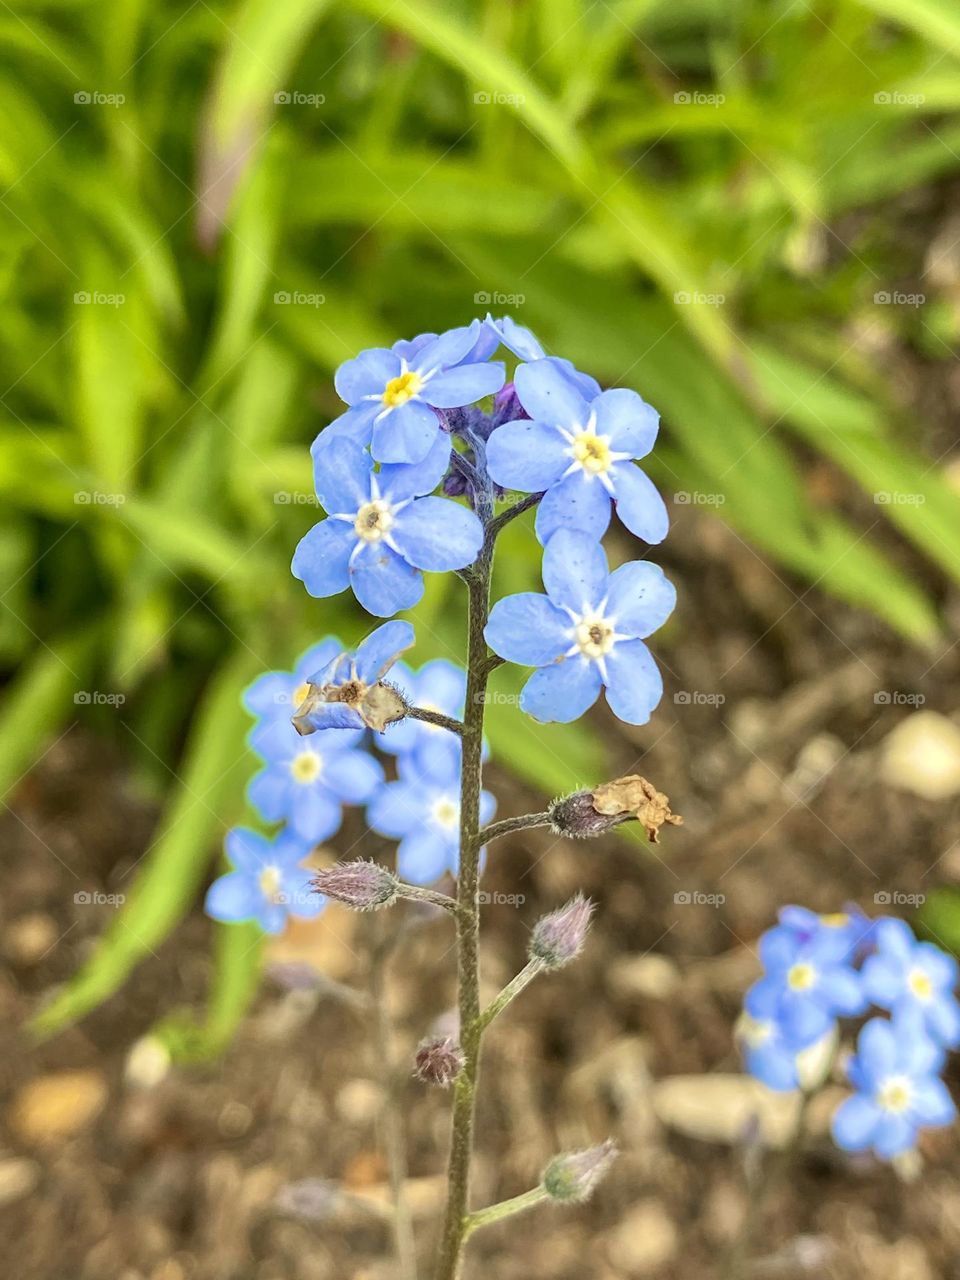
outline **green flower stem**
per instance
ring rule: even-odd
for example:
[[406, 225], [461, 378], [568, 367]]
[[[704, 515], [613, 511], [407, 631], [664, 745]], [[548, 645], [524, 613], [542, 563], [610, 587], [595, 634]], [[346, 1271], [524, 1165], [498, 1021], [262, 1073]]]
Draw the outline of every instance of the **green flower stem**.
[[466, 1222], [464, 1232], [466, 1238], [482, 1227], [498, 1222], [542, 1203], [550, 1198], [545, 1189], [541, 1185], [510, 1199], [470, 1214]]
[[405, 718], [410, 718], [434, 725], [448, 730], [459, 735], [463, 735], [464, 727], [462, 722], [456, 719], [428, 709], [410, 706], [406, 708]]
[[501, 820], [490, 824], [483, 829], [480, 834], [481, 841], [484, 845], [503, 836], [518, 831], [551, 825], [551, 814], [545, 811]]
[[543, 965], [541, 961], [533, 959], [508, 983], [487, 1007], [479, 1015], [480, 1028], [481, 1032], [520, 994], [543, 969]]

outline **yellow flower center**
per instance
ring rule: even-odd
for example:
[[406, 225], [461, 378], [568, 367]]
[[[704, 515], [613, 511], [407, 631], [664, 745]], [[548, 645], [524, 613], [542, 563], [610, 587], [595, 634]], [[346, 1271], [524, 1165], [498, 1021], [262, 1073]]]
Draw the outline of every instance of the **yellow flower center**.
[[259, 887], [265, 898], [272, 902], [277, 902], [280, 896], [281, 878], [278, 868], [274, 866], [267, 866], [261, 872], [258, 878]]
[[360, 506], [354, 522], [355, 532], [359, 538], [366, 542], [371, 543], [379, 541], [388, 533], [394, 522], [389, 503], [381, 499]]
[[310, 686], [308, 681], [302, 681], [295, 689], [292, 695], [291, 703], [294, 709], [299, 708], [306, 699], [309, 693]]
[[392, 379], [386, 384], [382, 397], [383, 404], [390, 408], [401, 406], [417, 395], [423, 385], [420, 375], [411, 370]]
[[933, 984], [928, 974], [920, 969], [913, 969], [908, 976], [908, 985], [911, 992], [921, 1001], [928, 1001], [933, 996]]
[[816, 971], [810, 963], [800, 962], [791, 967], [787, 975], [787, 982], [790, 989], [796, 992], [806, 991], [813, 987], [816, 977]]
[[877, 1104], [885, 1110], [896, 1113], [901, 1113], [909, 1107], [912, 1096], [912, 1092], [909, 1079], [905, 1077], [891, 1077], [883, 1082], [876, 1095]]
[[847, 913], [828, 913], [820, 916], [820, 921], [824, 926], [832, 928], [841, 928], [846, 926], [849, 922], [850, 918]]
[[290, 771], [295, 781], [301, 784], [307, 784], [317, 779], [322, 771], [322, 758], [314, 751], [304, 751], [295, 756], [290, 764]]
[[586, 431], [577, 435], [572, 442], [572, 451], [574, 459], [587, 471], [593, 474], [598, 474], [608, 471], [611, 461], [611, 451], [605, 437], [598, 436], [592, 432]]
[[611, 624], [601, 618], [583, 618], [576, 628], [576, 642], [582, 654], [588, 658], [597, 659], [602, 657], [609, 653], [614, 646], [614, 629]]
[[459, 822], [460, 807], [456, 801], [448, 798], [442, 798], [435, 803], [433, 809], [433, 817], [435, 822], [442, 827], [453, 828]]

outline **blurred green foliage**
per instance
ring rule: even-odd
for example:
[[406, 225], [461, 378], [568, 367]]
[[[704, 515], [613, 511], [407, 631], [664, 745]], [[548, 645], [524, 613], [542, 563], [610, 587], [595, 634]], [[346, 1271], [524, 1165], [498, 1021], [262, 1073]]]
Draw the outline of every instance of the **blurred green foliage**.
[[[251, 761], [243, 756], [238, 690], [262, 668], [287, 665], [308, 642], [331, 630], [353, 639], [366, 625], [349, 600], [313, 604], [287, 574], [293, 545], [313, 520], [308, 443], [337, 410], [330, 373], [359, 348], [505, 309], [600, 379], [636, 387], [661, 410], [666, 427], [654, 474], [665, 488], [722, 496], [721, 514], [742, 538], [794, 576], [877, 613], [907, 638], [925, 643], [938, 633], [937, 613], [922, 587], [880, 549], [872, 525], [887, 520], [945, 573], [960, 580], [960, 503], [915, 443], [865, 336], [913, 324], [929, 357], [948, 359], [953, 314], [876, 305], [874, 294], [898, 288], [897, 245], [883, 203], [960, 169], [960, 12], [953, 0], [350, 0], [210, 0], [192, 5], [134, 0], [27, 0], [0, 13], [1, 281], [5, 296], [0, 433], [0, 560], [5, 568], [0, 660], [17, 673], [2, 696], [0, 783], [5, 793], [74, 716], [80, 690], [126, 696], [123, 716], [93, 699], [84, 713], [118, 738], [164, 803], [164, 816], [123, 911], [84, 971], [41, 1018], [48, 1031], [99, 1003], [182, 917], [207, 872], [218, 831], [238, 817]], [[603, 749], [580, 727], [533, 730], [492, 703], [490, 733], [500, 759], [549, 792], [599, 770]], [[866, 492], [906, 491], [924, 500], [872, 507], [869, 523], [817, 504], [804, 484], [798, 449], [827, 456]], [[422, 658], [454, 648], [460, 619], [456, 582], [433, 579], [416, 617]], [[526, 587], [538, 572], [532, 540], [513, 529], [500, 568], [504, 590]], [[239, 1007], [227, 983], [222, 1008]]]

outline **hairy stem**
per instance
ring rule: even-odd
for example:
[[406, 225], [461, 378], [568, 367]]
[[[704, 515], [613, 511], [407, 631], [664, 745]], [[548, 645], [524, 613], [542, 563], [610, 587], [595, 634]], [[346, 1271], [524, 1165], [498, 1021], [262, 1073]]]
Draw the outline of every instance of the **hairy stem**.
[[424, 708], [410, 706], [406, 708], [405, 716], [446, 729], [459, 735], [463, 733], [464, 727], [462, 722], [438, 712]]
[[[486, 529], [484, 544], [477, 561], [464, 576], [468, 590], [467, 649], [467, 678], [462, 740], [460, 846], [457, 886], [457, 954], [460, 1043], [465, 1063], [455, 1082], [448, 1173], [448, 1196], [435, 1280], [458, 1280], [468, 1220], [470, 1172], [481, 1034], [479, 995], [479, 907], [480, 803], [484, 704], [488, 670], [484, 629], [488, 616], [494, 535], [491, 530], [493, 499], [488, 482], [475, 493], [476, 510]], [[481, 475], [485, 476], [483, 442], [472, 440]]]
[[508, 834], [518, 831], [551, 825], [551, 814], [545, 811], [501, 820], [490, 824], [483, 828], [480, 834], [481, 844], [486, 844]]
[[509, 523], [514, 519], [537, 504], [544, 495], [540, 492], [528, 494], [525, 498], [516, 502], [501, 513], [491, 524], [490, 528], [494, 538]]
[[543, 969], [543, 965], [541, 961], [535, 959], [530, 961], [500, 992], [483, 1010], [479, 1016], [479, 1021], [481, 1032], [516, 998]]
[[470, 1214], [466, 1224], [465, 1233], [468, 1238], [475, 1230], [502, 1220], [542, 1203], [550, 1197], [542, 1186], [538, 1186], [510, 1199]]

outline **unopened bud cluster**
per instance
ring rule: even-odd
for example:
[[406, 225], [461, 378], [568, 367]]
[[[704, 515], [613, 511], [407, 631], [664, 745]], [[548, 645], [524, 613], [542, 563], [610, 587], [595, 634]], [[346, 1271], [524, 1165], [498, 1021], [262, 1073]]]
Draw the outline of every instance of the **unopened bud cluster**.
[[400, 895], [400, 885], [395, 876], [384, 867], [370, 860], [358, 859], [318, 871], [311, 884], [317, 892], [359, 911], [373, 910], [392, 905]]
[[562, 1154], [553, 1159], [542, 1174], [542, 1186], [552, 1200], [563, 1203], [581, 1203], [589, 1199], [596, 1187], [605, 1176], [618, 1154], [617, 1149], [612, 1140], [608, 1139], [603, 1144], [580, 1151]]
[[555, 834], [573, 838], [594, 838], [604, 834], [621, 823], [629, 819], [630, 815], [607, 815], [599, 813], [594, 806], [592, 791], [580, 791], [553, 801], [548, 811], [552, 828]]
[[450, 1037], [439, 1037], [425, 1040], [419, 1046], [416, 1053], [416, 1077], [425, 1083], [447, 1087], [453, 1082], [463, 1067], [465, 1059], [459, 1044]]
[[557, 970], [568, 964], [578, 956], [584, 945], [594, 909], [594, 904], [579, 893], [563, 907], [541, 918], [534, 927], [530, 940], [528, 952], [530, 960], [537, 962], [544, 970]]

